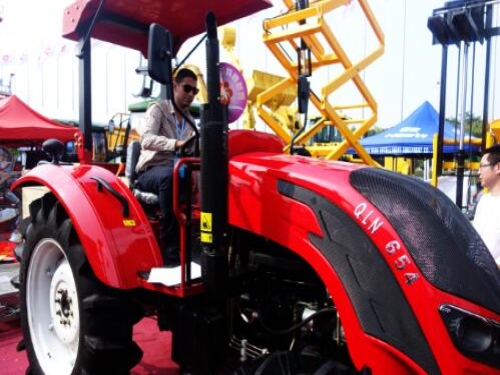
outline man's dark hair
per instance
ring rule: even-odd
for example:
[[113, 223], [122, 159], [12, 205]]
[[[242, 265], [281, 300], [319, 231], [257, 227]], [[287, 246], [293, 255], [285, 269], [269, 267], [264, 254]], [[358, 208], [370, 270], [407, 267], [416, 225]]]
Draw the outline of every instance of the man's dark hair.
[[175, 77], [175, 82], [178, 83], [182, 82], [184, 78], [193, 78], [191, 79], [197, 80], [197, 76], [196, 75], [192, 70], [186, 68], [182, 68], [178, 70]]
[[488, 162], [492, 165], [492, 166], [497, 164], [500, 163], [500, 145], [495, 145], [491, 147], [490, 147], [485, 150], [484, 154], [488, 154], [487, 157]]

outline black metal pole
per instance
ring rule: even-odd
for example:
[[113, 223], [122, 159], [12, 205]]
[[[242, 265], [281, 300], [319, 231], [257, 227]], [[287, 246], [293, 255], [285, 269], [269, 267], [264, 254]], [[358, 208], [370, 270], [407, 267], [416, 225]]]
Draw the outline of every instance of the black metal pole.
[[80, 43], [79, 68], [79, 128], [83, 135], [83, 142], [84, 152], [91, 155], [92, 151], [92, 121], [91, 117], [92, 109], [91, 82], [91, 47], [90, 38], [81, 38]]
[[[486, 137], [488, 125], [489, 94], [489, 90], [490, 82], [489, 83], [491, 60], [491, 35], [487, 32], [485, 37], [486, 41], [486, 60], [485, 69], [484, 92], [483, 113], [482, 136], [482, 142], [481, 146], [483, 151], [485, 150], [486, 146]], [[486, 9], [486, 17], [485, 30], [490, 30], [492, 27], [492, 20], [493, 6], [489, 4]]]
[[440, 100], [439, 119], [438, 134], [437, 157], [437, 167], [436, 176], [442, 176], [443, 154], [443, 144], [445, 119], [446, 103], [446, 96], [447, 74], [447, 67], [448, 45], [442, 45], [442, 60], [441, 69]]
[[206, 44], [207, 62], [207, 80], [208, 102], [201, 107], [201, 207], [201, 221], [200, 225], [202, 248], [202, 273], [205, 289], [213, 294], [219, 294], [224, 292], [228, 285], [227, 214], [228, 178], [227, 143], [228, 126], [226, 113], [227, 107], [220, 104], [219, 42], [217, 38], [217, 23], [213, 13], [209, 13], [206, 18], [207, 36]]
[[465, 164], [464, 139], [466, 115], [467, 89], [468, 72], [469, 46], [468, 42], [464, 42], [463, 66], [462, 91], [461, 119], [460, 124], [460, 139], [459, 150], [457, 154], [457, 174], [456, 197], [456, 203], [459, 208], [462, 209], [463, 197], [463, 184]]

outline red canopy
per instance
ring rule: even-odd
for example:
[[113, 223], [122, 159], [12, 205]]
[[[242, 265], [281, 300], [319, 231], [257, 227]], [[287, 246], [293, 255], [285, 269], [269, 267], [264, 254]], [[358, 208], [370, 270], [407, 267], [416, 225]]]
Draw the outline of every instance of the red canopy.
[[51, 120], [36, 112], [16, 96], [14, 95], [0, 100], [0, 144], [6, 144], [10, 146], [19, 146], [36, 144], [40, 144], [47, 139], [52, 138], [56, 138], [64, 142], [74, 139], [75, 135], [78, 131], [78, 128], [61, 124], [55, 121]]
[[[93, 25], [91, 37], [141, 51], [146, 56], [147, 52], [149, 24], [158, 23], [169, 30], [173, 35], [175, 51], [188, 38], [201, 33], [205, 31], [205, 17], [208, 11], [212, 11], [215, 15], [219, 26], [272, 6], [271, 0], [202, 0], [108, 0], [102, 4], [102, 11]], [[88, 27], [101, 4], [100, 0], [77, 0], [65, 9], [63, 19], [63, 37], [78, 41], [86, 35]]]

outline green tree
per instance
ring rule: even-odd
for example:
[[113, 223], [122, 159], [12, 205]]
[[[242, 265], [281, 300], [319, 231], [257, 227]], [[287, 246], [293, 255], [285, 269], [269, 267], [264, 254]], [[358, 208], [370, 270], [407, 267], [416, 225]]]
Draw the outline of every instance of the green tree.
[[[482, 133], [483, 121], [482, 117], [476, 116], [470, 112], [466, 112], [465, 117], [465, 131], [475, 137], [480, 138], [482, 137]], [[456, 118], [447, 118], [446, 121], [450, 122], [456, 129], [460, 129], [460, 120]]]
[[375, 135], [380, 133], [386, 130], [388, 130], [387, 129], [377, 126], [373, 126], [375, 127], [372, 127], [366, 132], [365, 137], [367, 137]]

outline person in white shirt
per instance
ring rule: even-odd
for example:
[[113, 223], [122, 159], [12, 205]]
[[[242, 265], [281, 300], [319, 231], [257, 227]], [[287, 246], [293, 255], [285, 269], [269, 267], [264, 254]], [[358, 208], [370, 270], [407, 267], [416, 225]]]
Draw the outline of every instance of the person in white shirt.
[[485, 150], [484, 154], [481, 159], [479, 171], [479, 179], [482, 186], [488, 190], [478, 202], [474, 218], [473, 224], [476, 230], [482, 238], [500, 269], [500, 145], [495, 145]]

